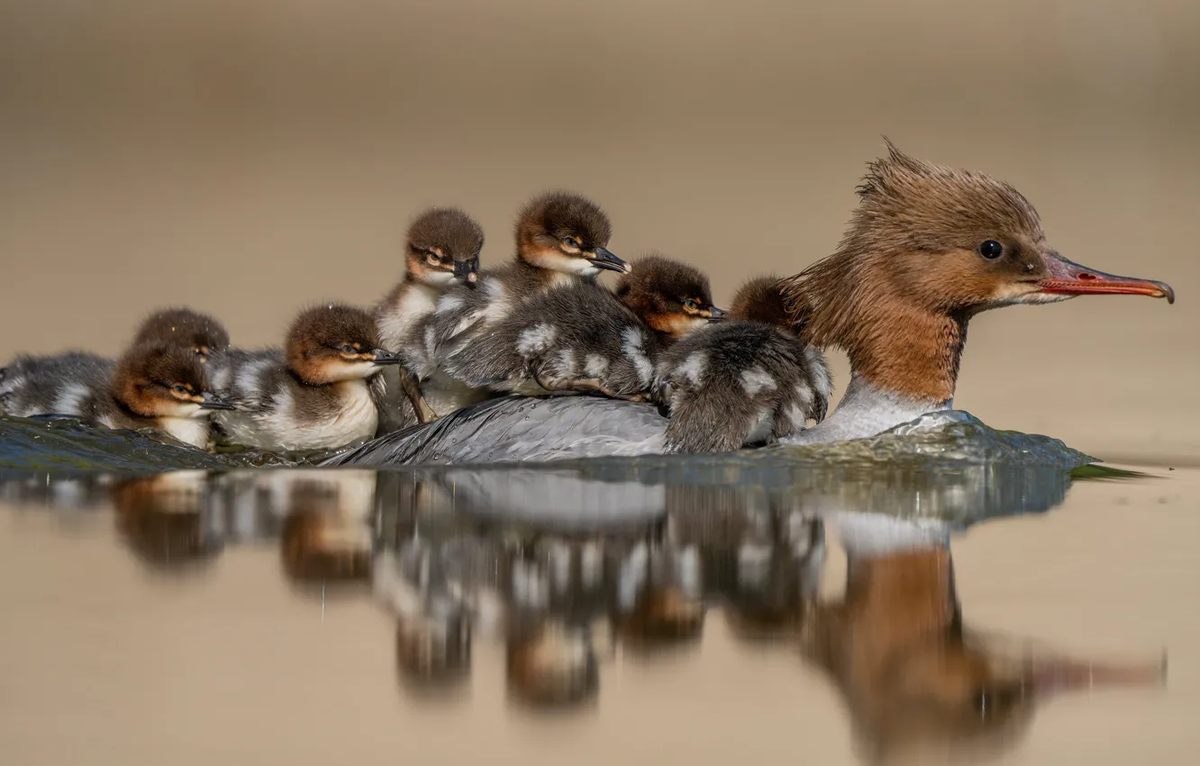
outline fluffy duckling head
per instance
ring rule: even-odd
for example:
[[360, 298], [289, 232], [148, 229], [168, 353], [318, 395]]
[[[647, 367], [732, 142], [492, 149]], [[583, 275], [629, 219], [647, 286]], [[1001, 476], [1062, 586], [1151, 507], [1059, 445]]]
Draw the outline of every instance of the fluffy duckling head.
[[229, 349], [230, 341], [228, 332], [222, 323], [212, 316], [181, 307], [172, 307], [155, 311], [140, 324], [133, 340], [133, 344], [161, 342], [177, 345], [190, 350], [204, 362], [214, 355]]
[[594, 203], [579, 195], [566, 192], [549, 192], [533, 199], [521, 210], [516, 229], [518, 258], [528, 264], [538, 268], [577, 275], [594, 280], [604, 269], [628, 274], [630, 265], [605, 248], [611, 236], [611, 224], [606, 214]]
[[170, 343], [152, 342], [134, 345], [118, 361], [113, 379], [112, 392], [119, 403], [135, 415], [148, 418], [197, 418], [206, 416], [210, 410], [233, 408], [213, 393], [203, 364], [192, 350]]
[[455, 282], [471, 286], [477, 283], [480, 252], [484, 242], [484, 234], [480, 225], [466, 213], [456, 208], [432, 208], [419, 215], [411, 224], [407, 234], [406, 272], [411, 280], [443, 288]]
[[359, 308], [341, 304], [329, 303], [303, 311], [295, 320], [287, 334], [285, 350], [289, 367], [304, 383], [311, 385], [324, 385], [368, 378], [378, 373], [384, 365], [400, 363], [396, 355], [381, 348], [377, 326], [370, 314]]
[[617, 297], [656, 331], [676, 340], [711, 322], [724, 319], [728, 313], [713, 305], [708, 277], [699, 270], [687, 264], [656, 254], [652, 254], [637, 261], [635, 270], [621, 279], [616, 288]]

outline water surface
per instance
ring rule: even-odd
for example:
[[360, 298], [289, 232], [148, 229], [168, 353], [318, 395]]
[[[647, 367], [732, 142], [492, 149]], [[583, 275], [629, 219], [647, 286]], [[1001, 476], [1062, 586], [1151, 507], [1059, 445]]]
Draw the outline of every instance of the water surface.
[[1200, 706], [1196, 659], [1200, 624], [1194, 616], [1200, 566], [1182, 542], [1196, 535], [1200, 473], [1143, 468], [1130, 475], [1071, 467], [1088, 459], [1049, 439], [1032, 444], [992, 431], [988, 448], [929, 455], [928, 440], [875, 441], [834, 459], [749, 453], [692, 460], [610, 460], [537, 467], [418, 467], [389, 470], [203, 467], [186, 470], [34, 470], [27, 466], [0, 471], [0, 593], [6, 605], [0, 740], [18, 763], [58, 763], [85, 749], [95, 763], [183, 762], [405, 757], [423, 763], [511, 760], [533, 763], [671, 760], [851, 763], [972, 762], [983, 755], [1003, 763], [1176, 763], [1198, 743], [1193, 722]]

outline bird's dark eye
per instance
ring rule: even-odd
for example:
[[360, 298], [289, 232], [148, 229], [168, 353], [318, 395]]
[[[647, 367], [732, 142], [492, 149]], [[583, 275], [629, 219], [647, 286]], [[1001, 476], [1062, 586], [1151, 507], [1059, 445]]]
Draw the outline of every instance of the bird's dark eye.
[[177, 384], [172, 387], [173, 391], [179, 394], [186, 395], [190, 394], [187, 387], [181, 384]]
[[581, 243], [577, 238], [573, 237], [564, 237], [561, 241], [564, 246], [577, 249], [581, 249]]
[[440, 261], [439, 257], [436, 253], [432, 252], [428, 252], [426, 258], [427, 262], [431, 265], [438, 265]]
[[357, 350], [351, 344], [346, 344], [341, 347], [341, 352], [348, 354], [356, 354]]
[[691, 299], [686, 299], [681, 303], [686, 309], [691, 310], [695, 310], [699, 308], [697, 302]]
[[1003, 253], [1003, 247], [998, 241], [988, 239], [979, 245], [978, 251], [980, 255], [987, 259], [992, 260], [999, 258]]

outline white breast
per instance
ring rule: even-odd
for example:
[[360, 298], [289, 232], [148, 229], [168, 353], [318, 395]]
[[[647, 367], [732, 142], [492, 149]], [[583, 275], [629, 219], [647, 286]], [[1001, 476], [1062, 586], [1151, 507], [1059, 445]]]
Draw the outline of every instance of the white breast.
[[422, 317], [434, 311], [438, 299], [442, 294], [441, 290], [424, 284], [414, 283], [402, 291], [397, 301], [380, 312], [378, 323], [379, 330], [384, 347], [390, 351], [397, 352], [405, 344], [411, 330]]
[[488, 396], [486, 390], [473, 388], [439, 371], [421, 382], [421, 390], [426, 402], [440, 418], [455, 411], [479, 402]]
[[210, 436], [210, 423], [207, 417], [193, 418], [171, 418], [158, 418], [157, 426], [174, 438], [189, 445], [202, 449], [207, 449]]
[[374, 437], [378, 424], [378, 411], [365, 380], [352, 380], [335, 384], [340, 394], [340, 406], [334, 415], [316, 420], [298, 417], [291, 397], [287, 398], [286, 407], [281, 407], [267, 417], [275, 446], [290, 450], [331, 449]]

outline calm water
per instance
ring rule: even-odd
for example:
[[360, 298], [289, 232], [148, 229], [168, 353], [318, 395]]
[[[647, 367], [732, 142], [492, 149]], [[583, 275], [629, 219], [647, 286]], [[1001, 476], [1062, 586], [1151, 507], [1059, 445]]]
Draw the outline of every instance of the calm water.
[[1050, 439], [995, 432], [965, 417], [928, 433], [877, 439], [826, 453], [752, 453], [700, 459], [613, 460], [535, 468], [338, 469], [238, 467], [251, 459], [183, 455], [137, 435], [89, 432], [67, 423], [4, 422], [0, 503], [0, 589], [5, 615], [0, 670], [0, 740], [6, 763], [61, 763], [84, 754], [94, 763], [249, 761], [322, 763], [334, 758], [402, 758], [422, 763], [688, 760], [839, 763], [974, 762], [983, 756], [1001, 763], [1192, 763], [1197, 746], [1200, 564], [1193, 553], [1200, 472], [1146, 467], [1129, 474], [1071, 470], [1088, 459]]

